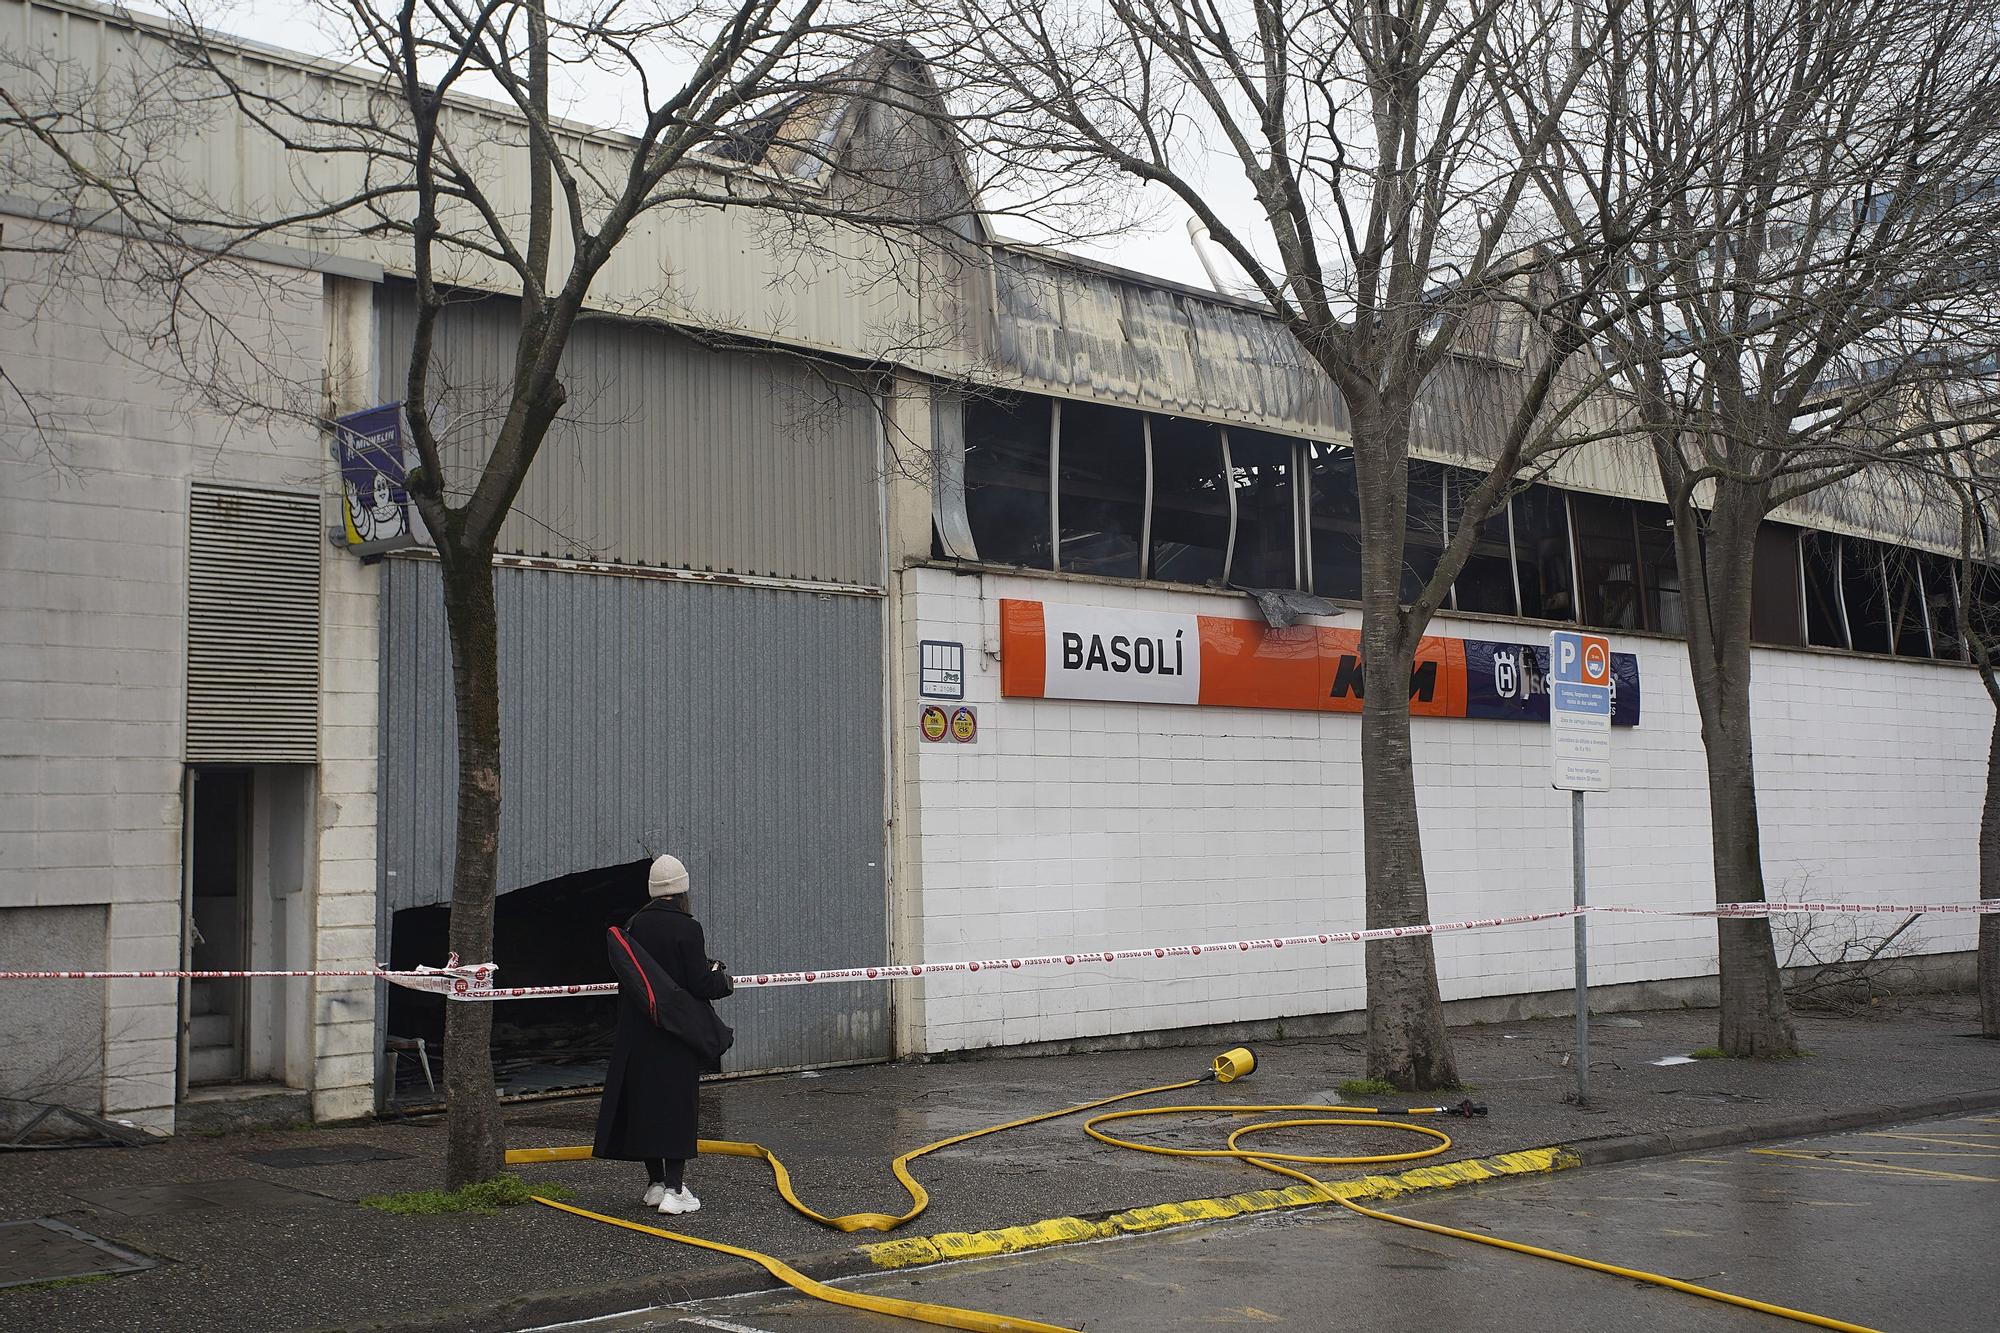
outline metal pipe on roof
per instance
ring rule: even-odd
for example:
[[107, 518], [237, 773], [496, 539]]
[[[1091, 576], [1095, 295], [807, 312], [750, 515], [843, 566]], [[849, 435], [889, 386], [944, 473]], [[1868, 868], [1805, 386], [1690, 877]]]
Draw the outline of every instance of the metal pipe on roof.
[[1210, 252], [1209, 243], [1210, 232], [1198, 217], [1191, 216], [1186, 224], [1191, 244], [1214, 290], [1221, 293], [1226, 290]]

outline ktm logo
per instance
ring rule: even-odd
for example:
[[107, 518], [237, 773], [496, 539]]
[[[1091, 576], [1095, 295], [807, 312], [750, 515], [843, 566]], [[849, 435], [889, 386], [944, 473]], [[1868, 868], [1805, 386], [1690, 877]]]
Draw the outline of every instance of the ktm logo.
[[[1361, 658], [1355, 654], [1342, 654], [1338, 659], [1329, 697], [1363, 699], [1365, 689]], [[1412, 670], [1410, 681], [1410, 698], [1414, 701], [1428, 704], [1435, 701], [1438, 686], [1439, 664], [1435, 661], [1417, 663]]]

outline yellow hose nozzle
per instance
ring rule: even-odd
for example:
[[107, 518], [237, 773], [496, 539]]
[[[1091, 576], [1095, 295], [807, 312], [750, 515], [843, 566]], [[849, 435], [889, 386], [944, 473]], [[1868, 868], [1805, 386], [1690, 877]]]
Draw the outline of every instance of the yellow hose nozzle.
[[1212, 1074], [1218, 1083], [1228, 1083], [1252, 1073], [1256, 1066], [1256, 1059], [1252, 1050], [1246, 1047], [1238, 1047], [1217, 1055], [1212, 1062]]

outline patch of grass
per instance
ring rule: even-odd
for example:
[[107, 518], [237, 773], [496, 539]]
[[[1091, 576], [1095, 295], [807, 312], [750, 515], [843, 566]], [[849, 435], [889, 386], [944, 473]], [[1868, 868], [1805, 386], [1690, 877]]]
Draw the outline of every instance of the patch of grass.
[[1356, 1078], [1342, 1081], [1337, 1087], [1343, 1098], [1351, 1098], [1395, 1096], [1400, 1090], [1393, 1084], [1384, 1080], [1372, 1078]]
[[532, 1187], [515, 1175], [503, 1174], [490, 1180], [479, 1182], [450, 1191], [435, 1189], [365, 1197], [360, 1202], [362, 1206], [398, 1216], [426, 1216], [460, 1213], [492, 1215], [502, 1208], [519, 1206], [531, 1202], [536, 1195], [566, 1201], [574, 1192], [559, 1184], [547, 1183]]
[[79, 1287], [108, 1282], [122, 1274], [110, 1273], [92, 1273], [52, 1279], [48, 1281], [24, 1284], [12, 1289], [21, 1292], [54, 1290]]

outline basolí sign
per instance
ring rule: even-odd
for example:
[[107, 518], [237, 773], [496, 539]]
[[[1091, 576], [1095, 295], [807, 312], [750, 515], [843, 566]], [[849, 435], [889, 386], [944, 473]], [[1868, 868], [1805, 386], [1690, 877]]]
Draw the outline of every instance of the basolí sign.
[[[1277, 629], [1255, 620], [1170, 612], [1137, 611], [1009, 599], [1000, 602], [1001, 694], [1007, 697], [1113, 701], [1356, 713], [1363, 707], [1364, 689], [1358, 630], [1306, 625]], [[1427, 636], [1420, 642], [1410, 684], [1410, 710], [1416, 716], [1549, 722], [1549, 649], [1519, 643]], [[1613, 725], [1637, 726], [1641, 706], [1637, 658], [1612, 653]]]

